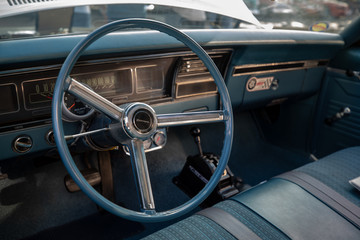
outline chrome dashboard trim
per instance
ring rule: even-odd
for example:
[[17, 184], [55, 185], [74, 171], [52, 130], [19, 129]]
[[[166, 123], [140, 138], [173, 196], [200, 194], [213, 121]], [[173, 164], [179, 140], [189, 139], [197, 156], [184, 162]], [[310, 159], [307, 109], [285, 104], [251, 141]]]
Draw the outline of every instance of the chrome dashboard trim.
[[[320, 60], [316, 60], [298, 61], [278, 62], [274, 63], [258, 64], [247, 64], [236, 66], [233, 68], [232, 75], [233, 77], [247, 75], [263, 74], [270, 73], [288, 71], [306, 69], [320, 67], [326, 67], [318, 64], [321, 62], [326, 62], [329, 60], [322, 59]], [[239, 73], [236, 73], [237, 70], [255, 68], [262, 68], [265, 67], [273, 67], [274, 69], [248, 71]], [[277, 69], [277, 66], [289, 65], [293, 65], [291, 64], [300, 64], [303, 66]]]
[[323, 45], [344, 45], [344, 41], [340, 40], [324, 40], [326, 41], [320, 40], [300, 40], [302, 41], [296, 40], [283, 40], [279, 39], [281, 40], [249, 40], [229, 41], [213, 42], [202, 44], [202, 46], [219, 46], [230, 45], [235, 46], [250, 45], [254, 46], [259, 45], [281, 45], [285, 44], [290, 45], [304, 44]]

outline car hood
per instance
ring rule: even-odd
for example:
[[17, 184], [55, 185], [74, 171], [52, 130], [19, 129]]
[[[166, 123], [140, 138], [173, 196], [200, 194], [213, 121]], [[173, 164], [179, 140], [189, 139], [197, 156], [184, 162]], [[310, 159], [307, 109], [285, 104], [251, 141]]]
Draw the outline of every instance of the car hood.
[[260, 26], [259, 22], [253, 15], [242, 0], [165, 0], [94, 0], [41, 0], [32, 1], [10, 0], [0, 0], [0, 18], [38, 11], [68, 7], [91, 5], [116, 4], [153, 4], [177, 7], [199, 10], [216, 13], [238, 19], [255, 25]]

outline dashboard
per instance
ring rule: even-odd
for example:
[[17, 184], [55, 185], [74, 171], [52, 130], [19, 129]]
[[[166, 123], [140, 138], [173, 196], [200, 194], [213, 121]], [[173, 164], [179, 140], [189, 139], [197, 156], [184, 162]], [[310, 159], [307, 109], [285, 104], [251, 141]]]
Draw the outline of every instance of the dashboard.
[[[93, 44], [73, 68], [70, 77], [84, 84], [110, 101], [118, 105], [136, 101], [150, 104], [158, 114], [219, 109], [220, 104], [216, 86], [211, 76], [200, 60], [175, 40], [158, 33], [151, 31], [146, 33], [146, 41], [143, 40], [145, 32], [114, 33], [106, 36]], [[344, 44], [341, 38], [334, 34], [317, 34], [286, 31], [235, 31], [219, 30], [217, 34], [205, 31], [188, 31], [187, 33], [202, 45], [212, 58], [223, 76], [229, 91], [234, 111], [240, 111], [281, 103], [290, 99], [298, 99], [307, 97], [319, 91], [322, 77], [331, 58]], [[66, 36], [53, 38], [39, 38], [29, 40], [5, 41], [0, 44], [0, 101], [5, 104], [0, 104], [0, 145], [7, 146], [2, 153], [1, 160], [24, 155], [14, 150], [13, 144], [21, 137], [25, 136], [27, 141], [31, 141], [32, 149], [26, 153], [36, 153], [54, 148], [54, 143], [49, 142], [47, 138], [51, 132], [51, 108], [52, 92], [62, 63], [68, 53], [83, 36]], [[69, 110], [70, 114], [63, 114], [65, 134], [78, 134], [81, 130], [79, 119], [73, 115], [87, 115], [91, 110], [66, 93], [64, 97], [64, 108]], [[45, 46], [42, 52], [35, 50], [40, 45]]]
[[[211, 76], [201, 61], [193, 54], [186, 52], [178, 53], [141, 56], [141, 60], [129, 58], [101, 59], [101, 60], [81, 62], [76, 65], [70, 76], [117, 105], [138, 101], [145, 102], [149, 104], [158, 104], [184, 98], [217, 93], [217, 88]], [[6, 82], [0, 86], [0, 100], [7, 103], [0, 107], [0, 133], [29, 126], [40, 125], [49, 120], [50, 116], [52, 96], [60, 66], [43, 66], [42, 69], [26, 69], [19, 72], [0, 75], [0, 82]], [[78, 103], [71, 95], [65, 93], [64, 100], [64, 107], [76, 115], [84, 115], [89, 111]], [[231, 52], [226, 50], [209, 52], [224, 75]], [[71, 121], [71, 116], [67, 119]]]

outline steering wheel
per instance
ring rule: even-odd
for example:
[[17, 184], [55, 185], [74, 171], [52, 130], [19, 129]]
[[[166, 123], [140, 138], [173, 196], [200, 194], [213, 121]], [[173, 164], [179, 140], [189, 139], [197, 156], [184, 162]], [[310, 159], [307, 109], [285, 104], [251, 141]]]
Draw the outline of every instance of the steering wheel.
[[[133, 221], [148, 222], [166, 221], [175, 218], [192, 210], [208, 197], [216, 186], [227, 164], [231, 150], [233, 133], [233, 116], [230, 98], [224, 80], [213, 61], [200, 45], [187, 35], [174, 27], [157, 21], [144, 19], [126, 19], [109, 23], [99, 28], [91, 33], [76, 45], [67, 57], [60, 70], [55, 86], [52, 104], [52, 119], [55, 139], [59, 154], [67, 170], [72, 178], [84, 193], [97, 204], [108, 211], [116, 215]], [[129, 27], [150, 29], [165, 33], [177, 39], [191, 49], [203, 62], [214, 79], [218, 89], [222, 105], [221, 110], [170, 114], [156, 114], [152, 107], [143, 103], [131, 103], [122, 108], [109, 101], [69, 76], [75, 63], [88, 46], [98, 39], [109, 33]], [[225, 126], [225, 132], [222, 153], [216, 170], [206, 185], [198, 194], [188, 201], [173, 209], [161, 212], [156, 212], [144, 149], [143, 141], [149, 138], [159, 128], [191, 124], [212, 123], [214, 122], [223, 122]], [[112, 119], [109, 129], [110, 134], [115, 138], [119, 145], [127, 145], [130, 151], [131, 161], [141, 207], [141, 211], [136, 211], [124, 208], [108, 200], [95, 190], [84, 178], [77, 167], [69, 151], [64, 135], [62, 119], [62, 97], [65, 92], [69, 92], [85, 103], [93, 107]]]

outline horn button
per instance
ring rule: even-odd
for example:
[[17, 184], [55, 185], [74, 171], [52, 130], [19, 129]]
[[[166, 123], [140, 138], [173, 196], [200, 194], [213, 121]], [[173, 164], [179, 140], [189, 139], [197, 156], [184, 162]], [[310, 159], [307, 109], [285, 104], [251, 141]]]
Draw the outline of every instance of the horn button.
[[147, 133], [152, 129], [153, 125], [153, 116], [148, 110], [144, 109], [140, 109], [135, 112], [133, 116], [133, 124], [136, 130], [141, 133]]
[[125, 112], [123, 120], [123, 125], [125, 130], [130, 137], [130, 138], [134, 138], [145, 139], [151, 136], [156, 130], [157, 124], [157, 120], [155, 111], [148, 105], [143, 103], [135, 103], [131, 104], [125, 108]]

